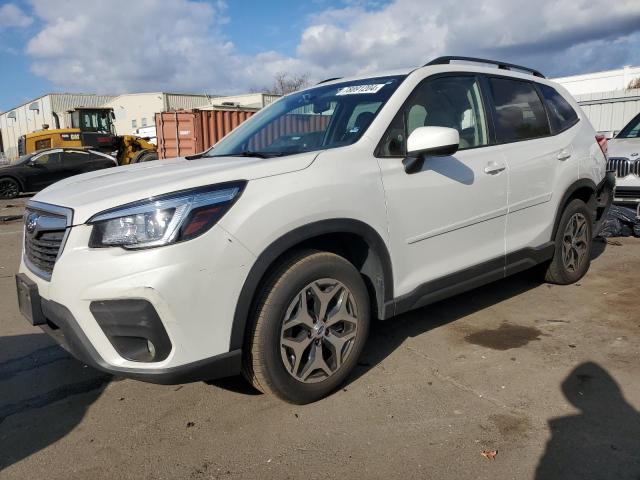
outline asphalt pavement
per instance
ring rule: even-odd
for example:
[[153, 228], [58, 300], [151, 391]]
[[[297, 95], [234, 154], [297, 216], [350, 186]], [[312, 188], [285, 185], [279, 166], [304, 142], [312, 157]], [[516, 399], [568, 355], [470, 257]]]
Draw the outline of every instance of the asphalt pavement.
[[[319, 478], [402, 479], [640, 479], [640, 239], [626, 238], [597, 242], [590, 273], [576, 285], [562, 287], [543, 284], [530, 274], [524, 273], [385, 322], [375, 323], [362, 360], [344, 387], [326, 399], [307, 406], [293, 406], [256, 392], [241, 377], [175, 386], [159, 386], [107, 376], [73, 359], [38, 329], [27, 324], [18, 313], [14, 279], [20, 255], [21, 221], [13, 220], [0, 223], [0, 479], [205, 479], [209, 478], [312, 479]], [[25, 199], [0, 202], [0, 215], [12, 215], [24, 204]]]

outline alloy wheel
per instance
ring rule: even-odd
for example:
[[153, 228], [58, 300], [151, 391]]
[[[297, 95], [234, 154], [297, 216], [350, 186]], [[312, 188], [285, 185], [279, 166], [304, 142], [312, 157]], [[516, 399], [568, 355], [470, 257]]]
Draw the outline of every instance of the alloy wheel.
[[0, 198], [12, 198], [18, 195], [18, 188], [15, 182], [9, 179], [0, 180]]
[[588, 252], [588, 240], [587, 236], [588, 232], [587, 224], [587, 220], [582, 213], [575, 213], [569, 220], [565, 229], [563, 237], [562, 250], [562, 259], [564, 267], [571, 272], [577, 272], [582, 266]]
[[282, 360], [288, 372], [297, 380], [304, 383], [316, 383], [324, 380], [338, 371], [350, 354], [358, 332], [358, 317], [357, 308], [353, 294], [345, 285], [335, 279], [325, 278], [309, 283], [296, 295], [287, 308], [281, 330], [280, 345]]

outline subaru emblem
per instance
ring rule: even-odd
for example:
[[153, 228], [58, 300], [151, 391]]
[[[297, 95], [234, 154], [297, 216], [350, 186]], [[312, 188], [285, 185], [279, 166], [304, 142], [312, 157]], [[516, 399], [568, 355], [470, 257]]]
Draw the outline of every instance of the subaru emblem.
[[26, 231], [30, 234], [34, 234], [37, 228], [39, 216], [37, 213], [32, 213], [30, 214], [29, 214], [26, 220]]

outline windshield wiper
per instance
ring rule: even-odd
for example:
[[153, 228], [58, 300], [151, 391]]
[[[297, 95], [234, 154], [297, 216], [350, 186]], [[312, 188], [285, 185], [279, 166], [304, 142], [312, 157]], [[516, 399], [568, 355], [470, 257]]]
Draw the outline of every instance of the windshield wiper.
[[208, 156], [211, 158], [235, 156], [242, 157], [250, 157], [265, 158], [263, 159], [269, 158], [286, 155], [284, 152], [264, 152], [245, 150], [245, 151], [234, 153], [215, 155]]

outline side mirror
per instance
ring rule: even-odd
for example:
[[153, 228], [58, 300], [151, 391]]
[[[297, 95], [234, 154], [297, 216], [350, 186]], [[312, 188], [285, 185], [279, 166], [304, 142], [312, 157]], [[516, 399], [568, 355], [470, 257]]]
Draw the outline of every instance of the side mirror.
[[422, 156], [426, 155], [435, 156], [446, 156], [455, 154], [459, 147], [459, 133], [456, 129], [444, 127], [430, 126], [425, 127], [418, 127], [410, 134], [407, 140], [407, 150], [408, 156]]
[[418, 127], [410, 134], [407, 140], [407, 157], [403, 162], [407, 174], [415, 173], [421, 169], [426, 156], [447, 156], [455, 154], [459, 147], [459, 133], [456, 129], [444, 127], [430, 126], [425, 127]]

